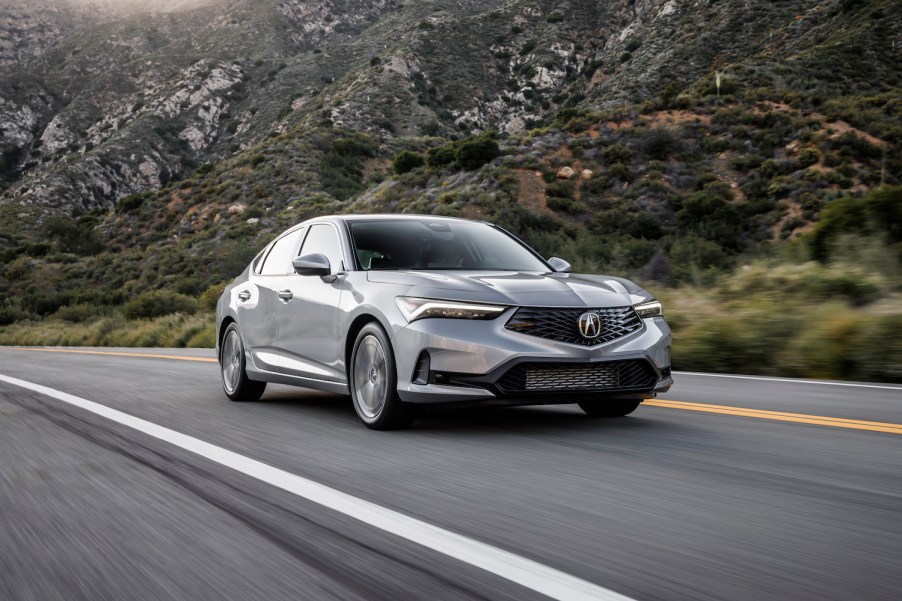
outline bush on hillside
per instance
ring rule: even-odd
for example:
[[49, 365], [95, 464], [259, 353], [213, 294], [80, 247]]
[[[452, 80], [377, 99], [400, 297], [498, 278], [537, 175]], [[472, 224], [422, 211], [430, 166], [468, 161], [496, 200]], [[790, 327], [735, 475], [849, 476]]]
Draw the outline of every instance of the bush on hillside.
[[902, 243], [902, 186], [884, 186], [859, 199], [851, 197], [840, 198], [827, 205], [821, 212], [820, 220], [807, 238], [814, 258], [820, 261], [828, 260], [833, 245], [845, 234], [859, 234], [884, 235], [890, 243]]
[[493, 139], [487, 136], [479, 136], [461, 142], [456, 151], [456, 158], [461, 167], [466, 170], [474, 170], [490, 162], [500, 155], [500, 150], [497, 142]]
[[451, 145], [447, 145], [430, 149], [427, 154], [427, 162], [430, 167], [435, 168], [450, 165], [455, 161], [455, 150]]
[[194, 314], [197, 309], [197, 301], [185, 295], [165, 290], [159, 290], [144, 293], [126, 303], [123, 308], [123, 315], [129, 319], [141, 319], [159, 317], [176, 313]]
[[402, 150], [395, 155], [393, 161], [393, 171], [398, 174], [403, 174], [420, 167], [425, 164], [424, 156], [419, 153], [407, 150]]

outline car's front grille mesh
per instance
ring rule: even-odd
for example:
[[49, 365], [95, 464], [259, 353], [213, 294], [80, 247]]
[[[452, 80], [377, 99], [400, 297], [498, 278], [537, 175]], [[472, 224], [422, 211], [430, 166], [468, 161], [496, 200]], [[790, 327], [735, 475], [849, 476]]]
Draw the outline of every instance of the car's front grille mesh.
[[[641, 328], [641, 320], [631, 306], [594, 309], [579, 308], [575, 309], [523, 307], [517, 310], [505, 326], [508, 330], [557, 341], [586, 346], [593, 346], [615, 340]], [[594, 338], [584, 338], [579, 331], [578, 322], [581, 315], [588, 312], [597, 314], [600, 322], [600, 334]]]
[[651, 389], [657, 381], [657, 375], [646, 360], [620, 360], [594, 363], [521, 363], [508, 370], [495, 384], [503, 393], [532, 392], [596, 392]]

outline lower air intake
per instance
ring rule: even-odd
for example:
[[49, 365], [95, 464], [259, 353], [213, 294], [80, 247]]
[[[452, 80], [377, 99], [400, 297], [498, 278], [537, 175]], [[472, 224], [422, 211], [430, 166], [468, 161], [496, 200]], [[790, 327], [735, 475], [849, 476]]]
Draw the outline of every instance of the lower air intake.
[[531, 392], [536, 393], [571, 392], [606, 392], [651, 389], [657, 381], [657, 375], [646, 360], [623, 360], [595, 363], [521, 363], [511, 368], [498, 381], [496, 385], [503, 393]]

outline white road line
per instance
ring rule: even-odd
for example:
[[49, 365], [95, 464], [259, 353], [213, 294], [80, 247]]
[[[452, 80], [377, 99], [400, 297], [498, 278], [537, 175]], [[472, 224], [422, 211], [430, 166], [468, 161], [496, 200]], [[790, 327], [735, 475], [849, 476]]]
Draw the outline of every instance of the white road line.
[[0, 381], [33, 391], [75, 406], [174, 445], [234, 470], [385, 531], [501, 577], [551, 598], [564, 601], [632, 601], [630, 598], [531, 560], [375, 504], [214, 445], [86, 399], [34, 383], [0, 374]]
[[902, 386], [893, 386], [832, 381], [797, 379], [760, 376], [753, 376], [699, 372], [687, 372], [673, 371], [674, 375], [685, 376], [696, 376], [725, 378], [757, 380], [778, 382], [823, 385], [866, 388], [892, 390], [902, 392]]

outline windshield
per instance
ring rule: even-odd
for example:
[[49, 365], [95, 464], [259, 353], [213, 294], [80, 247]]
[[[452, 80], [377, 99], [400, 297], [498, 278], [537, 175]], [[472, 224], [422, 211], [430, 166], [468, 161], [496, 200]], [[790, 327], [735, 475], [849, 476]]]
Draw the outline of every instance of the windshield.
[[364, 270], [488, 270], [549, 272], [549, 267], [529, 249], [506, 233], [484, 223], [424, 219], [372, 220], [349, 221], [349, 228], [359, 265]]

